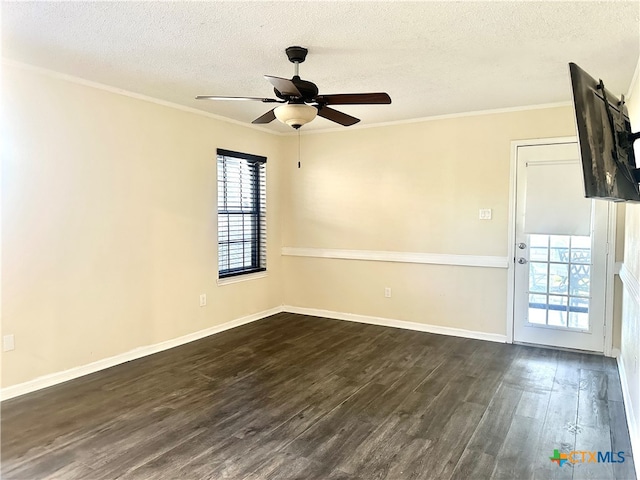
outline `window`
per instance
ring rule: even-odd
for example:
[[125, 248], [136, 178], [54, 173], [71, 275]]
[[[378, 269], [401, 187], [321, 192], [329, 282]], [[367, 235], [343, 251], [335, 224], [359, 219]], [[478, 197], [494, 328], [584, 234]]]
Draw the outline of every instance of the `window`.
[[529, 323], [583, 330], [589, 330], [590, 274], [591, 270], [591, 237], [583, 236], [539, 235], [530, 235], [529, 292]]
[[223, 278], [266, 270], [266, 157], [218, 149], [217, 154], [218, 198], [218, 240], [219, 278]]

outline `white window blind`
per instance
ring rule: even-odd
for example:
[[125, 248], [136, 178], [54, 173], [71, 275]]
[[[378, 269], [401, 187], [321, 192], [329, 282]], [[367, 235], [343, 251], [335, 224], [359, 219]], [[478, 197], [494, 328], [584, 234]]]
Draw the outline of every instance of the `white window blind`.
[[217, 154], [218, 200], [218, 238], [219, 278], [222, 278], [266, 270], [266, 157], [218, 149]]
[[589, 236], [591, 228], [591, 210], [592, 200], [584, 198], [584, 189], [582, 183], [582, 174], [578, 160], [558, 160], [552, 161], [526, 162], [526, 184], [524, 232], [528, 234]]

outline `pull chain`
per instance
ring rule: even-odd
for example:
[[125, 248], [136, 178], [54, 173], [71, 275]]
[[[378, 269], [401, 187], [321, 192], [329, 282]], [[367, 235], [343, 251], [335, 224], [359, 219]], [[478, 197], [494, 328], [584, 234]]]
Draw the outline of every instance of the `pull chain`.
[[298, 136], [298, 168], [301, 168], [300, 153], [300, 131], [299, 129], [297, 130]]

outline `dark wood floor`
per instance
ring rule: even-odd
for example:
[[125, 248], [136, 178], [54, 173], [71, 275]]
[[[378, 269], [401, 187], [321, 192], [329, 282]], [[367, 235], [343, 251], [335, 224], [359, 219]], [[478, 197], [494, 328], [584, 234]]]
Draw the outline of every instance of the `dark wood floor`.
[[[472, 340], [289, 314], [281, 314], [196, 342], [2, 403], [2, 478], [165, 479], [377, 479], [594, 478], [635, 478], [619, 380], [614, 361], [603, 357]], [[624, 451], [627, 455], [623, 463], [592, 463], [558, 466], [549, 459], [555, 449], [565, 452], [576, 450]]]

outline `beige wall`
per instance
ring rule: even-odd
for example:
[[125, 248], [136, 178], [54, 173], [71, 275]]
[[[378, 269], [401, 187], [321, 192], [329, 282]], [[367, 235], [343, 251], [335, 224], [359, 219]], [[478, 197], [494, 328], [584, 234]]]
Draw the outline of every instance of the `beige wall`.
[[[17, 349], [2, 354], [2, 383], [4, 387], [188, 334], [282, 304], [373, 316], [499, 334], [506, 334], [507, 269], [280, 256], [280, 247], [387, 251], [503, 257], [507, 255], [510, 158], [511, 140], [575, 135], [571, 107], [566, 107], [444, 119], [401, 125], [301, 135], [301, 169], [297, 168], [298, 138], [279, 136], [74, 83], [16, 67], [3, 68], [4, 156], [2, 194], [2, 334], [14, 333]], [[219, 147], [268, 156], [268, 278], [218, 287], [216, 280], [215, 149]], [[624, 353], [629, 351], [629, 321], [619, 330]], [[638, 229], [637, 210], [627, 209], [627, 224]], [[492, 208], [493, 220], [479, 221], [478, 208]], [[208, 307], [198, 308], [198, 294], [208, 293]], [[392, 299], [383, 298], [384, 287], [392, 287]]]
[[[16, 350], [2, 353], [2, 383], [5, 387], [190, 333], [277, 306], [281, 303], [281, 279], [279, 209], [281, 138], [248, 128], [46, 76], [19, 67], [3, 67], [3, 113], [5, 124], [2, 199], [3, 206], [2, 243], [2, 331], [15, 335]], [[226, 286], [217, 286], [216, 175], [215, 148], [220, 147], [268, 156], [268, 277]], [[208, 306], [199, 308], [199, 293], [208, 295]]]
[[[624, 285], [622, 297], [621, 359], [624, 365], [631, 404], [635, 425], [630, 424], [629, 427], [633, 445], [637, 450], [640, 445], [640, 372], [638, 366], [640, 351], [640, 301], [637, 296], [632, 295], [632, 285]], [[635, 290], [637, 295], [640, 276], [640, 204], [630, 204], [626, 204], [625, 217], [624, 267], [631, 278], [631, 283], [635, 283]], [[627, 100], [632, 128], [636, 132], [640, 130], [640, 79], [636, 76], [631, 93]], [[635, 141], [635, 148], [636, 161], [640, 168], [640, 141]], [[639, 60], [636, 75], [640, 69], [640, 58]]]
[[[326, 249], [347, 249], [506, 257], [508, 250], [508, 223], [511, 140], [576, 135], [571, 107], [554, 108], [436, 120], [409, 124], [338, 132], [301, 135], [301, 169], [297, 168], [297, 138], [287, 138], [287, 159], [283, 182], [283, 245], [287, 247]], [[368, 315], [499, 334], [506, 334], [507, 270], [494, 268], [393, 263], [296, 257], [284, 258], [285, 303], [294, 306]], [[479, 208], [492, 208], [493, 219], [485, 222], [478, 219]], [[392, 287], [392, 299], [385, 299], [383, 295], [385, 286]]]

